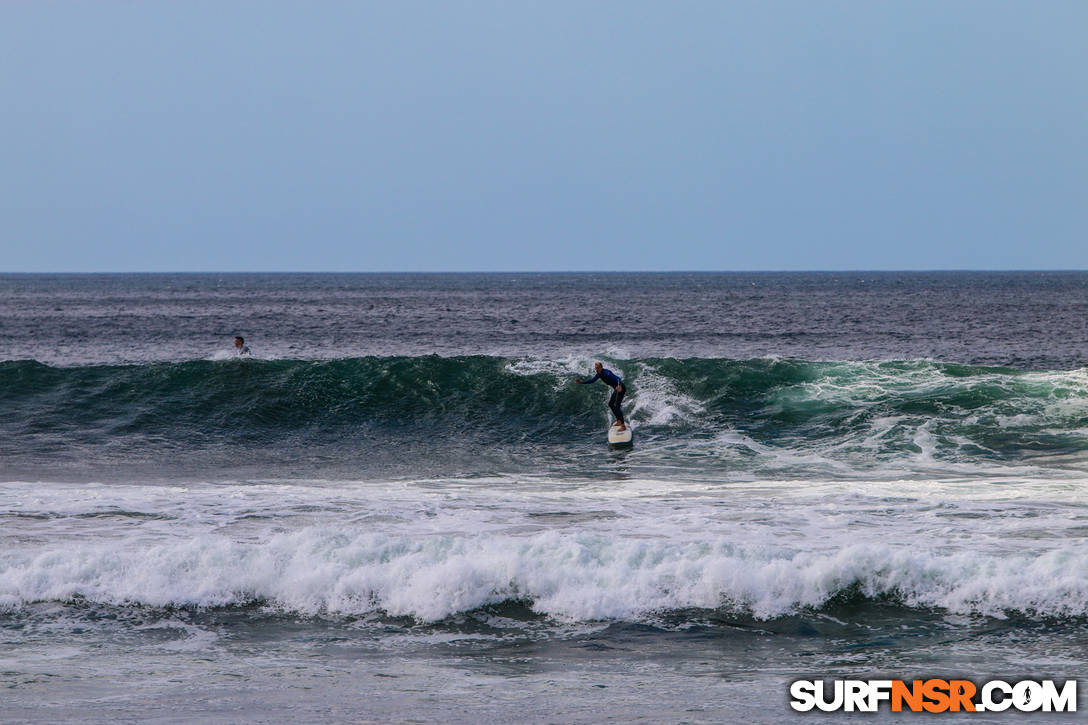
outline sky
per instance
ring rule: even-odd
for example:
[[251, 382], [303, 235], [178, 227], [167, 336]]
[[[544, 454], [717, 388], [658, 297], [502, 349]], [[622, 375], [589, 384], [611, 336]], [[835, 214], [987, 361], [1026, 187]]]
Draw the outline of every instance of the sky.
[[5, 0], [0, 15], [0, 272], [761, 270], [1088, 269], [1088, 1], [825, 1], [374, 1], [64, 2]]

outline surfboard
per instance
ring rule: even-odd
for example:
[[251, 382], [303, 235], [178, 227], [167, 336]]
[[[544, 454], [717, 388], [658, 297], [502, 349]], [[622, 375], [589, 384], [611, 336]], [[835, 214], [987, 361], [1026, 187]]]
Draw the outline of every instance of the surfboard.
[[632, 440], [632, 428], [629, 423], [624, 431], [618, 431], [618, 423], [614, 423], [608, 430], [608, 440], [609, 444], [616, 445], [630, 444]]

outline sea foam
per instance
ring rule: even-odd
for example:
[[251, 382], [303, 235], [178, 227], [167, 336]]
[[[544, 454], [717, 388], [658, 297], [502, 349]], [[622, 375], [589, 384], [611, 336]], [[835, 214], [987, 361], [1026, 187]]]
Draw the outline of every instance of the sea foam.
[[537, 612], [566, 620], [639, 620], [660, 612], [688, 608], [723, 609], [770, 618], [821, 606], [839, 596], [886, 598], [914, 607], [940, 607], [953, 612], [1003, 616], [1010, 612], [1049, 616], [1088, 616], [1088, 546], [1081, 542], [1034, 554], [949, 552], [876, 544], [855, 544], [819, 553], [772, 546], [744, 546], [724, 538], [704, 538], [685, 542], [552, 531], [525, 536], [498, 534], [413, 537], [368, 533], [340, 527], [314, 527], [272, 536], [264, 544], [242, 543], [223, 537], [209, 536], [145, 547], [99, 544], [76, 551], [55, 549], [0, 554], [0, 607], [11, 609], [30, 602], [83, 599], [106, 604], [164, 607], [215, 607], [259, 603], [300, 614], [381, 612], [429, 621], [509, 600], [526, 600]]

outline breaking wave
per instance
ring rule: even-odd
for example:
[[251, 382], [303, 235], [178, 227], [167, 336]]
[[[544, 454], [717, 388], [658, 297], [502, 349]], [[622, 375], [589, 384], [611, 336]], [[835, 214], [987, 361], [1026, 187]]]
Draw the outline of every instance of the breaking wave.
[[1043, 553], [1000, 556], [970, 552], [946, 553], [883, 545], [851, 545], [825, 552], [742, 546], [719, 538], [679, 542], [548, 532], [523, 537], [504, 535], [405, 537], [338, 528], [311, 528], [273, 536], [259, 545], [212, 537], [123, 549], [100, 544], [77, 551], [60, 549], [0, 555], [0, 608], [14, 609], [28, 602], [82, 599], [102, 604], [210, 608], [258, 603], [301, 614], [379, 612], [433, 622], [461, 612], [511, 601], [526, 601], [536, 612], [560, 619], [636, 621], [659, 613], [692, 609], [730, 611], [765, 619], [820, 608], [844, 597], [890, 600], [909, 607], [938, 607], [952, 612], [1003, 617], [1010, 613], [1044, 616], [1088, 616], [1088, 549], [1081, 542]]
[[[591, 370], [591, 359], [547, 360], [425, 356], [360, 358], [331, 361], [233, 360], [123, 366], [52, 367], [32, 361], [0, 362], [0, 454], [11, 458], [74, 455], [92, 459], [122, 448], [125, 456], [176, 453], [216, 446], [232, 449], [370, 451], [424, 442], [436, 457], [449, 447], [487, 448], [532, 443], [538, 461], [544, 446], [566, 449], [597, 436], [607, 416], [602, 386], [577, 386], [573, 377]], [[792, 466], [825, 474], [899, 467], [963, 472], [977, 465], [1071, 467], [1088, 458], [1088, 369], [1050, 372], [960, 365], [929, 361], [819, 362], [779, 359], [648, 358], [605, 362], [623, 375], [631, 390], [625, 403], [640, 443], [677, 456], [722, 461], [733, 467]]]

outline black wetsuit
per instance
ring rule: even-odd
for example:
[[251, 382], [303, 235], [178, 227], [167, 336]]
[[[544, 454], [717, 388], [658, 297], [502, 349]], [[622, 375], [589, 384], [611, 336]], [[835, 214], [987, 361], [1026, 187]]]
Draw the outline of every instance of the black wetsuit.
[[624, 418], [621, 405], [626, 392], [626, 387], [619, 376], [607, 369], [602, 369], [600, 373], [595, 374], [592, 379], [584, 380], [579, 380], [580, 383], [587, 384], [593, 383], [599, 379], [614, 389], [609, 399], [608, 406], [612, 411], [619, 423], [625, 425]]

